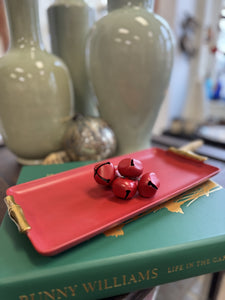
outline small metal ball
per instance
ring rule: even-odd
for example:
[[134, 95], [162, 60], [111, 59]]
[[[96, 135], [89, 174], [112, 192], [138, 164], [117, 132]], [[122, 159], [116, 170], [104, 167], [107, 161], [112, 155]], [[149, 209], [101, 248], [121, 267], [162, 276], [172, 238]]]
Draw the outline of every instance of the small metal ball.
[[97, 160], [102, 160], [111, 157], [115, 154], [117, 144], [115, 134], [105, 121], [98, 117], [96, 117], [77, 115], [71, 123], [66, 132], [64, 140], [64, 148], [70, 158], [74, 161]]

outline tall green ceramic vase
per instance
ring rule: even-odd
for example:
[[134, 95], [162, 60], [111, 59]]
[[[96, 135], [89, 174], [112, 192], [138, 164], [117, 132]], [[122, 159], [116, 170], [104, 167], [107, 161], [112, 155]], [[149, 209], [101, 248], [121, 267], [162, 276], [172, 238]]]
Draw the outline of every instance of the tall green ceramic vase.
[[87, 35], [95, 20], [95, 14], [93, 9], [83, 0], [56, 0], [48, 9], [48, 17], [51, 41], [52, 52], [62, 58], [68, 67], [71, 75], [75, 94], [76, 96], [76, 100], [75, 104], [76, 112], [86, 115], [90, 115], [94, 116], [98, 114], [96, 104], [92, 98], [91, 92], [89, 88], [85, 65], [85, 48]]
[[149, 147], [153, 127], [168, 86], [173, 62], [173, 37], [170, 29], [166, 21], [154, 13], [150, 6], [151, 1], [141, 0], [108, 0], [108, 15], [99, 20], [93, 28], [88, 41], [88, 51], [87, 62], [90, 79], [97, 97], [99, 104], [99, 109], [101, 117], [107, 121], [116, 134], [119, 146], [118, 153], [121, 154], [141, 150]]
[[0, 131], [8, 148], [17, 156], [19, 162], [26, 164], [32, 164], [37, 163], [49, 153], [61, 149], [63, 137], [68, 122], [74, 113], [73, 110], [73, 91], [70, 77], [67, 68], [62, 60], [50, 54], [45, 51], [41, 39], [37, 5], [38, 1], [34, 0], [6, 0], [6, 6], [10, 31], [10, 47], [6, 55], [0, 59]]

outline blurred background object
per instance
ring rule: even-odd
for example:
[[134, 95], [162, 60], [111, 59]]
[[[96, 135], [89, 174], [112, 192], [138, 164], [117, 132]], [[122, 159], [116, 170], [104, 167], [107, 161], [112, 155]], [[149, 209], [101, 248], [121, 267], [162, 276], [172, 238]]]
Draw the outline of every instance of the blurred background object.
[[[220, 99], [216, 101], [212, 101], [208, 97], [207, 78], [215, 78], [218, 73], [223, 77], [224, 73], [224, 65], [225, 57], [224, 53], [225, 41], [224, 19], [225, 0], [192, 0], [188, 1], [176, 0], [155, 0], [155, 12], [161, 16], [168, 22], [174, 33], [176, 42], [174, 66], [168, 91], [165, 97], [154, 127], [153, 133], [158, 135], [165, 131], [170, 129], [174, 120], [183, 120], [188, 103], [193, 109], [190, 114], [196, 119], [196, 105], [203, 105], [204, 115], [203, 122], [213, 119], [218, 121], [224, 118], [225, 108], [224, 101]], [[195, 61], [187, 57], [180, 48], [179, 41], [183, 33], [183, 23], [187, 15], [194, 19], [198, 25], [195, 32], [200, 38], [195, 47], [202, 54], [195, 57]], [[47, 9], [50, 4], [54, 3], [54, 0], [40, 0], [40, 14], [44, 41], [47, 48], [50, 49], [50, 42], [47, 17]], [[87, 3], [96, 10], [96, 18], [99, 19], [107, 13], [106, 6], [107, 0], [91, 0]], [[193, 76], [199, 82], [198, 86], [202, 87], [202, 91], [199, 98], [194, 95], [193, 89]], [[195, 64], [198, 72], [192, 68]], [[218, 85], [214, 84], [214, 90]], [[215, 51], [218, 47], [219, 51]], [[187, 96], [192, 94], [194, 96]]]
[[9, 42], [9, 37], [7, 24], [6, 15], [4, 4], [3, 0], [0, 0], [0, 56], [2, 56], [4, 52], [5, 53], [8, 48]]
[[[185, 135], [191, 138], [198, 133], [199, 126], [219, 123], [223, 123], [225, 116], [225, 102], [222, 98], [224, 85], [223, 80], [225, 72], [225, 60], [224, 49], [225, 45], [224, 14], [224, 10], [225, 4], [224, 0], [211, 0], [187, 1], [175, 0], [169, 9], [166, 5], [166, 1], [160, 0], [156, 2], [156, 11], [168, 21], [175, 34], [177, 43], [174, 66], [171, 80], [168, 92], [154, 128], [154, 134], [168, 133], [175, 134], [174, 129], [176, 127], [176, 134]], [[188, 30], [188, 44], [194, 51], [193, 55], [188, 55], [180, 46], [180, 41], [184, 38], [185, 34], [184, 26], [188, 24], [188, 20], [194, 20]]]
[[[201, 0], [197, 1], [193, 0], [188, 1], [176, 0], [167, 1], [165, 0], [155, 0], [155, 12], [161, 16], [168, 22], [174, 33], [176, 42], [174, 66], [168, 91], [165, 97], [153, 129], [153, 134], [159, 135], [163, 133], [168, 133], [174, 128], [174, 122], [182, 124], [180, 134], [184, 131], [190, 133], [196, 132], [199, 126], [213, 124], [223, 124], [225, 108], [224, 92], [225, 54], [224, 56], [225, 34], [224, 24], [225, 16], [225, 0]], [[51, 51], [49, 27], [48, 24], [47, 9], [56, 1], [52, 0], [39, 0], [41, 28], [44, 44], [47, 50]], [[184, 25], [187, 20], [187, 16], [198, 24], [191, 33], [192, 46], [197, 50], [193, 57], [188, 57], [180, 47], [180, 41], [184, 33]], [[95, 10], [95, 18], [98, 20], [107, 14], [107, 0], [89, 0], [88, 5]], [[7, 48], [7, 25], [2, 25], [1, 28], [0, 56]], [[5, 23], [5, 16], [1, 8], [1, 23]], [[4, 0], [0, 0], [1, 6]]]
[[[9, 37], [7, 25], [6, 15], [5, 11], [4, 4], [3, 0], [0, 0], [0, 57], [5, 53], [8, 47], [9, 43]], [[3, 138], [0, 132], [0, 146], [4, 144]]]
[[75, 99], [75, 108], [76, 112], [85, 115], [98, 116], [97, 103], [94, 96], [91, 92], [87, 76], [85, 60], [86, 39], [90, 29], [93, 25], [95, 21], [95, 10], [91, 7], [83, 0], [58, 0], [51, 5], [48, 9], [48, 17], [52, 52], [63, 59], [69, 69], [73, 84]]

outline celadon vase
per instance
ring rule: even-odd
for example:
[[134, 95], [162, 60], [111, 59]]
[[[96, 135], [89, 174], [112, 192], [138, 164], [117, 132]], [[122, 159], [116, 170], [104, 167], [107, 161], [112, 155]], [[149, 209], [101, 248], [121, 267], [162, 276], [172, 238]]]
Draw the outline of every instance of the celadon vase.
[[63, 137], [70, 119], [74, 114], [74, 107], [73, 90], [70, 76], [67, 68], [63, 61], [57, 57], [45, 51], [41, 38], [38, 14], [38, 1], [34, 0], [6, 0], [6, 6], [10, 32], [10, 47], [7, 53], [0, 60], [0, 131], [8, 148], [17, 156], [19, 162], [23, 164], [32, 164], [39, 163], [44, 157], [50, 153], [61, 149], [63, 145]]
[[68, 67], [71, 75], [75, 94], [76, 96], [75, 108], [77, 113], [84, 115], [97, 116], [98, 112], [95, 99], [93, 99], [87, 76], [85, 64], [85, 48], [87, 35], [95, 20], [95, 11], [90, 7], [86, 1], [82, 0], [57, 0], [47, 9], [48, 16], [50, 35], [52, 52], [62, 58]]
[[109, 13], [95, 24], [89, 36], [87, 46], [87, 66], [90, 80], [97, 97], [98, 101], [100, 116], [107, 121], [110, 127], [114, 130], [118, 143], [118, 154], [128, 153], [144, 149], [149, 148], [152, 130], [165, 95], [169, 83], [173, 62], [173, 54], [174, 42], [173, 35], [167, 22], [162, 18], [154, 13], [150, 5], [150, 1], [140, 0], [108, 0], [108, 7]]

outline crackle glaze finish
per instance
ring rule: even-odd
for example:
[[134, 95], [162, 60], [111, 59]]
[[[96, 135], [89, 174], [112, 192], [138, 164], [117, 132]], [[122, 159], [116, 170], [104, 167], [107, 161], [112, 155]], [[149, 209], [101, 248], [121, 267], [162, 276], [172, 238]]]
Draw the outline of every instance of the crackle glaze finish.
[[93, 28], [89, 38], [88, 45], [89, 54], [88, 59], [88, 63], [89, 75], [94, 89], [99, 102], [99, 109], [101, 117], [106, 120], [114, 131], [118, 140], [120, 154], [127, 153], [147, 148], [150, 146], [150, 139], [152, 130], [159, 110], [168, 87], [173, 61], [173, 37], [170, 29], [165, 20], [148, 9], [148, 1], [125, 0], [109, 1], [108, 2], [109, 14], [97, 22]]
[[10, 28], [10, 34], [11, 42], [9, 50], [0, 60], [0, 131], [8, 148], [17, 156], [19, 161], [26, 164], [34, 162], [44, 157], [51, 152], [59, 150], [62, 146], [62, 139], [67, 126], [68, 120], [73, 116], [73, 93], [72, 86], [68, 71], [63, 61], [45, 51], [41, 40], [39, 26], [37, 0], [7, 0], [6, 5]]
[[85, 64], [85, 48], [87, 35], [94, 22], [95, 18], [94, 10], [83, 0], [58, 0], [48, 8], [48, 17], [51, 41], [51, 45], [53, 53], [61, 57], [66, 64], [70, 72], [76, 97], [75, 106], [76, 112], [85, 115], [97, 116], [98, 115], [96, 103], [92, 98], [89, 88]]

